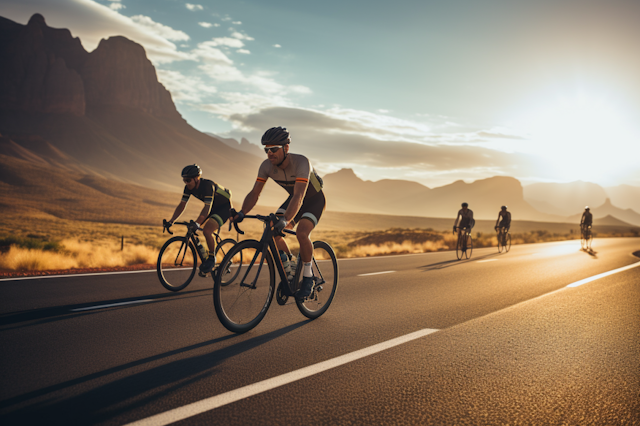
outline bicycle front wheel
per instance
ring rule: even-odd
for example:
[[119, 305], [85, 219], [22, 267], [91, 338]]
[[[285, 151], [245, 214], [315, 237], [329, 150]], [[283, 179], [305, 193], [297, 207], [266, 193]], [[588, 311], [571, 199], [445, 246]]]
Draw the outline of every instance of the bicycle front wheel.
[[234, 333], [244, 333], [257, 326], [266, 314], [273, 297], [275, 286], [275, 269], [272, 257], [269, 252], [263, 252], [263, 245], [255, 240], [246, 240], [237, 244], [227, 253], [219, 267], [221, 271], [238, 269], [228, 275], [216, 274], [213, 293], [215, 310], [218, 317], [223, 326]]
[[463, 235], [461, 234], [459, 234], [456, 247], [456, 255], [458, 260], [461, 260], [463, 256]]
[[511, 236], [512, 235], [508, 234], [506, 236], [506, 242], [505, 247], [507, 253], [510, 249], [511, 245]]
[[470, 234], [467, 234], [466, 237], [467, 240], [465, 254], [466, 259], [472, 258], [471, 257], [473, 249], [473, 243], [472, 238]]
[[[234, 266], [233, 258], [232, 261], [226, 265], [226, 269], [217, 268], [217, 274], [221, 274], [221, 285], [225, 286], [232, 282], [240, 271], [240, 267]], [[221, 264], [223, 259], [236, 243], [235, 239], [229, 238], [223, 240], [216, 245], [215, 254], [217, 266]], [[242, 263], [242, 251], [236, 257], [236, 263]]]
[[157, 266], [157, 274], [162, 285], [168, 290], [176, 292], [185, 288], [191, 281], [196, 273], [197, 259], [196, 250], [192, 243], [184, 237], [176, 236], [168, 240], [161, 249], [158, 257]]
[[312, 264], [312, 270], [315, 283], [311, 293], [309, 297], [302, 300], [296, 300], [297, 307], [305, 317], [312, 319], [318, 318], [328, 309], [335, 295], [338, 284], [338, 269], [337, 260], [333, 249], [328, 243], [321, 241], [315, 241], [313, 244], [314, 250]]
[[503, 243], [503, 235], [500, 233], [498, 233], [498, 249], [499, 253], [501, 253], [505, 247], [502, 243]]

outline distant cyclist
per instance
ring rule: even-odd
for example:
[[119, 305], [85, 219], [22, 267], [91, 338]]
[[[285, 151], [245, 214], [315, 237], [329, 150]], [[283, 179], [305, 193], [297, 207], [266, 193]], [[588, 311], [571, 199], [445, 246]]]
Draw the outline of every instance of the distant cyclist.
[[[245, 198], [240, 212], [232, 219], [239, 223], [244, 217], [256, 204], [267, 179], [270, 178], [287, 191], [289, 196], [276, 213], [280, 218], [279, 222], [275, 224], [276, 229], [291, 229], [297, 224], [296, 236], [300, 247], [300, 257], [303, 264], [303, 279], [300, 288], [296, 294], [296, 299], [303, 299], [310, 294], [313, 283], [312, 263], [313, 245], [310, 238], [310, 234], [317, 224], [325, 208], [325, 198], [322, 188], [322, 181], [304, 155], [289, 153], [291, 137], [286, 128], [274, 127], [267, 130], [262, 137], [261, 142], [268, 157], [259, 168], [257, 180], [252, 190]], [[292, 256], [286, 242], [282, 237], [276, 237], [276, 244], [282, 256]]]
[[[474, 225], [475, 225], [475, 221], [473, 217], [473, 211], [470, 209], [468, 209], [468, 203], [464, 202], [461, 205], [462, 208], [459, 210], [455, 220], [453, 230], [456, 231], [456, 228], [458, 228], [458, 235], [459, 237], [461, 232], [462, 228], [467, 228], [469, 232]], [[459, 226], [457, 227], [459, 218], [460, 220]]]
[[511, 213], [507, 211], [507, 206], [503, 205], [498, 215], [494, 229], [495, 229], [497, 232], [499, 228], [506, 228], [506, 232], [508, 232], [510, 227], [511, 219]]
[[586, 206], [582, 216], [581, 218], [580, 227], [582, 228], [586, 228], [587, 227], [592, 226], [592, 220], [593, 220], [591, 211], [590, 210], [589, 206]]
[[209, 257], [199, 266], [202, 274], [210, 273], [215, 264], [215, 259], [214, 255], [215, 245], [213, 234], [226, 222], [230, 215], [231, 203], [231, 191], [219, 186], [218, 184], [211, 180], [201, 178], [202, 170], [196, 163], [183, 168], [182, 172], [182, 176], [185, 186], [181, 202], [176, 208], [172, 217], [165, 225], [167, 229], [178, 219], [183, 212], [191, 195], [204, 202], [204, 206], [198, 217], [195, 221], [200, 228], [204, 223], [203, 232], [209, 251]]

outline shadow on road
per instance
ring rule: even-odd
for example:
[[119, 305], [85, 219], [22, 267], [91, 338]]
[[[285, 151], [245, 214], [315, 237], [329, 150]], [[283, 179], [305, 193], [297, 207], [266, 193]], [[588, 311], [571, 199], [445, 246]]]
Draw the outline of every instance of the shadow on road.
[[585, 252], [594, 258], [597, 259], [597, 252], [596, 252], [591, 248], [587, 248], [589, 249], [580, 249]]
[[469, 262], [481, 260], [501, 255], [497, 252], [496, 252], [480, 256], [474, 257], [473, 256], [469, 259], [465, 259], [459, 260], [455, 258], [451, 260], [439, 262], [419, 267], [420, 270], [427, 271], [438, 270], [447, 268], [455, 266], [461, 266]]
[[[130, 298], [96, 301], [89, 303], [52, 307], [9, 313], [0, 315], [0, 327], [4, 330], [9, 330], [29, 326], [74, 318], [81, 316], [98, 314], [106, 310], [130, 308], [130, 307], [141, 306], [137, 304], [109, 307], [93, 310], [73, 312], [74, 309], [80, 309], [93, 306], [123, 303], [145, 299], [150, 299], [156, 302], [167, 302], [187, 298], [205, 296], [197, 293], [211, 292], [211, 289], [202, 289], [200, 290], [186, 291], [178, 293], [164, 293], [152, 295], [148, 295]], [[12, 327], [4, 327], [36, 320], [41, 320], [36, 322]]]
[[[90, 424], [102, 422], [145, 405], [177, 391], [191, 384], [216, 374], [216, 368], [222, 361], [265, 344], [307, 324], [311, 320], [305, 320], [269, 333], [244, 340], [230, 346], [201, 355], [185, 357], [139, 372], [133, 371], [126, 376], [87, 391], [68, 389], [109, 375], [140, 367], [231, 339], [242, 339], [237, 335], [228, 335], [125, 364], [1, 401], [0, 406], [4, 424], [37, 424], [50, 423], [44, 419], [57, 419], [62, 424]], [[53, 393], [64, 390], [78, 394], [60, 401], [61, 396]], [[7, 414], [7, 408], [19, 404], [21, 407]]]

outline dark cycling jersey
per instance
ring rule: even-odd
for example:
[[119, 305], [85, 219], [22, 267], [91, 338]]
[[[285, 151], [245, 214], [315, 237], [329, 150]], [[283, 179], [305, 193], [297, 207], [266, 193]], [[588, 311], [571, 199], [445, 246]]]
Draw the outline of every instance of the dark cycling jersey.
[[292, 196], [294, 188], [296, 182], [308, 182], [307, 190], [304, 197], [305, 200], [321, 193], [323, 184], [322, 180], [312, 167], [308, 159], [303, 155], [288, 153], [289, 162], [286, 168], [282, 169], [274, 165], [267, 159], [260, 166], [258, 174], [257, 181], [265, 183], [269, 177], [283, 188]]
[[580, 223], [586, 226], [591, 226], [592, 224], [592, 213], [590, 212], [584, 212]]
[[207, 218], [212, 218], [217, 221], [220, 226], [229, 218], [230, 203], [231, 197], [231, 191], [225, 188], [221, 187], [211, 180], [201, 178], [198, 187], [193, 190], [189, 190], [187, 186], [185, 186], [181, 202], [187, 203], [191, 195], [202, 201], [208, 209]]
[[500, 222], [498, 226], [499, 227], [503, 227], [507, 228], [510, 226], [511, 218], [511, 213], [507, 211], [503, 212], [501, 211], [499, 212]]
[[459, 209], [458, 215], [462, 217], [458, 226], [461, 228], [471, 228], [475, 225], [475, 221], [473, 218], [473, 213], [471, 209], [467, 209], [466, 215], [463, 209]]

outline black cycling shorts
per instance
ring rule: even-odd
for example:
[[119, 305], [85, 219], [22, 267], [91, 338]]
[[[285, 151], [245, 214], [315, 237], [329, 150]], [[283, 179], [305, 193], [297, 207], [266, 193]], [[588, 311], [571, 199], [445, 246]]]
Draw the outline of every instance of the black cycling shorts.
[[[311, 197], [304, 199], [300, 209], [292, 221], [296, 224], [303, 218], [310, 220], [316, 227], [326, 206], [326, 200], [323, 192], [322, 191]], [[290, 195], [275, 213], [279, 215], [284, 214], [293, 196], [294, 195]]]
[[214, 202], [209, 215], [208, 214], [208, 219], [212, 219], [216, 221], [220, 227], [229, 219], [230, 215], [231, 204], [229, 199], [222, 197], [215, 197]]
[[506, 228], [510, 228], [510, 223], [509, 221], [501, 220], [498, 226], [498, 228], [502, 228], [502, 227]]

